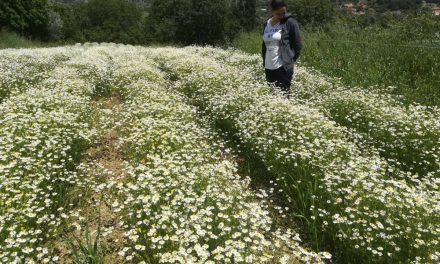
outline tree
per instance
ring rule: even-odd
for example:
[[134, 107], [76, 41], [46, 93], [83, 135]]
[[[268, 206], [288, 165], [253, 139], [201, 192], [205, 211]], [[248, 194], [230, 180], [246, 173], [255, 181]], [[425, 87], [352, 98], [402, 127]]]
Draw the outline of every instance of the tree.
[[375, 2], [378, 7], [383, 10], [389, 9], [392, 10], [404, 10], [415, 9], [420, 7], [422, 3], [422, 0], [376, 0]]
[[0, 0], [0, 28], [5, 28], [19, 33], [23, 35], [45, 39], [47, 36], [47, 26], [49, 21], [48, 10], [48, 4], [47, 0]]
[[[174, 40], [180, 42], [185, 41], [185, 29], [190, 29], [193, 17], [192, 10], [192, 0], [179, 0], [175, 1], [171, 0], [153, 0], [148, 14], [150, 14], [146, 20], [145, 31], [146, 37], [149, 42], [170, 42]], [[193, 34], [188, 30], [186, 34]]]
[[54, 12], [59, 13], [62, 20], [62, 31], [60, 35], [62, 35], [63, 39], [67, 40], [71, 40], [79, 42], [83, 42], [87, 41], [87, 40], [84, 34], [83, 29], [87, 24], [87, 19], [85, 13], [86, 4], [76, 4], [72, 5], [70, 4], [56, 3], [52, 3], [51, 8]]
[[229, 0], [230, 7], [229, 7], [231, 16], [232, 14], [231, 20], [238, 25], [244, 30], [249, 31], [253, 29], [256, 25], [256, 0]]
[[63, 25], [63, 21], [59, 13], [51, 9], [48, 14], [49, 16], [49, 21], [47, 27], [48, 35], [49, 40], [56, 41], [61, 39], [62, 37]]
[[290, 11], [297, 19], [300, 23], [305, 26], [316, 27], [321, 27], [326, 25], [333, 21], [336, 15], [333, 4], [328, 0], [288, 0], [288, 7]]
[[254, 0], [228, 0], [224, 1], [210, 0], [154, 0], [151, 5], [149, 18], [147, 19], [146, 32], [149, 32], [149, 41], [170, 42], [175, 42], [186, 45], [191, 44], [220, 44], [233, 38], [241, 30], [251, 30], [255, 24], [255, 16], [256, 8]]
[[142, 15], [139, 9], [133, 4], [125, 0], [91, 0], [84, 6], [84, 11], [85, 19], [83, 27], [85, 38], [90, 41], [107, 42], [116, 42], [137, 44], [141, 42], [140, 28]]

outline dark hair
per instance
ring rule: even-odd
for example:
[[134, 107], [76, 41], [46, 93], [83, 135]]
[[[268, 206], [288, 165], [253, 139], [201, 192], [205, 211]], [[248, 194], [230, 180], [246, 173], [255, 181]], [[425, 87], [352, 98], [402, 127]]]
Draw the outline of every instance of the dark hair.
[[279, 8], [286, 7], [287, 5], [285, 1], [283, 0], [271, 0], [270, 2], [270, 6], [272, 10], [275, 10]]

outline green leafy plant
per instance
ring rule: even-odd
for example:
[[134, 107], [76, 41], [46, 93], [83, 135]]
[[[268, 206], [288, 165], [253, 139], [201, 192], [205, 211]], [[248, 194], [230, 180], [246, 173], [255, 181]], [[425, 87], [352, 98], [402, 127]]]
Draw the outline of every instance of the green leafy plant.
[[86, 224], [85, 231], [85, 242], [80, 239], [81, 238], [76, 237], [68, 241], [69, 245], [72, 247], [73, 251], [74, 258], [75, 263], [82, 263], [95, 264], [102, 263], [102, 253], [100, 247], [99, 241], [101, 233], [101, 226], [99, 223], [97, 233], [94, 239], [92, 237], [89, 226], [90, 225]]

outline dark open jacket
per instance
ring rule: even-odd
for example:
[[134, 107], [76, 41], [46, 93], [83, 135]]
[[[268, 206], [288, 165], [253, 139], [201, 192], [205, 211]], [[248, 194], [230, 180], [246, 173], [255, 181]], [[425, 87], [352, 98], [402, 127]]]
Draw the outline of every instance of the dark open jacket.
[[[290, 14], [286, 14], [280, 23], [283, 29], [282, 37], [280, 43], [280, 54], [282, 57], [283, 62], [283, 66], [288, 67], [293, 67], [293, 63], [299, 58], [302, 47], [302, 42], [298, 23]], [[262, 43], [262, 49], [263, 67], [265, 66], [266, 46], [264, 40]], [[268, 17], [263, 24], [263, 28], [262, 35], [268, 22], [268, 20], [272, 17]]]

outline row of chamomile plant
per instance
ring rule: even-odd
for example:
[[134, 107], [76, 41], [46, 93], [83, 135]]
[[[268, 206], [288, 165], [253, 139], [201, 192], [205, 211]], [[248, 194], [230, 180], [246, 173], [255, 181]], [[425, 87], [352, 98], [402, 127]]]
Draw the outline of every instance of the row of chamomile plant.
[[[90, 106], [91, 97], [96, 94], [99, 72], [96, 61], [102, 53], [90, 47], [85, 50], [91, 60], [76, 60], [55, 68], [48, 78], [3, 102], [0, 111], [0, 218], [0, 263], [50, 263], [60, 260], [52, 251], [51, 241], [55, 240], [62, 228], [74, 219], [81, 217], [72, 209], [74, 205], [68, 203], [69, 191], [86, 184], [86, 179], [77, 171], [76, 167], [82, 158], [82, 154], [97, 138], [96, 131], [91, 127], [92, 118]], [[97, 54], [93, 60], [93, 53]], [[109, 63], [103, 60], [100, 63]]]
[[[387, 94], [372, 88], [349, 88], [344, 86], [336, 79], [324, 76], [311, 68], [295, 65], [295, 74], [292, 85], [292, 94], [295, 99], [320, 110], [328, 117], [340, 124], [353, 130], [355, 135], [363, 142], [377, 149], [388, 162], [398, 168], [416, 174], [420, 177], [440, 177], [440, 109], [433, 107], [422, 106], [417, 104], [405, 104], [395, 95]], [[217, 60], [236, 67], [241, 71], [254, 75], [263, 82], [264, 74], [261, 63], [261, 55], [249, 55], [233, 50], [225, 50], [210, 48], [191, 47], [191, 50], [204, 56], [211, 56]]]
[[265, 202], [257, 198], [255, 193], [249, 188], [249, 179], [237, 175], [237, 164], [224, 153], [224, 143], [217, 141], [211, 131], [199, 122], [195, 108], [186, 104], [183, 97], [169, 89], [162, 73], [152, 66], [154, 62], [145, 58], [145, 54], [134, 49], [126, 53], [126, 60], [121, 56], [116, 63], [116, 69], [113, 76], [115, 87], [123, 96], [122, 120], [119, 126], [121, 136], [119, 145], [128, 161], [127, 169], [128, 175], [124, 182], [116, 186], [114, 191], [118, 198], [111, 202], [114, 210], [120, 214], [125, 231], [126, 245], [119, 253], [127, 262], [158, 263], [288, 263], [295, 261], [319, 262], [331, 256], [327, 253], [316, 254], [301, 247], [298, 234], [291, 230], [274, 226]]
[[235, 133], [241, 141], [256, 153], [284, 188], [310, 236], [321, 250], [329, 245], [337, 260], [342, 263], [354, 261], [364, 263], [430, 262], [439, 260], [440, 204], [438, 179], [420, 179], [410, 174], [394, 169], [375, 152], [371, 150], [367, 155], [346, 137], [347, 132], [317, 110], [293, 100], [287, 100], [271, 93], [265, 85], [258, 81], [254, 81], [235, 68], [214, 61], [210, 56], [200, 56], [191, 52], [193, 48], [178, 49], [170, 48], [146, 49], [146, 53], [157, 61], [175, 84], [176, 89], [185, 94], [214, 122], [222, 124], [225, 128]]
[[362, 141], [378, 149], [380, 153], [389, 163], [402, 170], [408, 171], [421, 177], [440, 178], [440, 109], [427, 107], [414, 104], [404, 105], [392, 95], [365, 88], [346, 88], [338, 82], [331, 82], [325, 77], [307, 67], [298, 67], [297, 77], [292, 85], [300, 89], [295, 89], [296, 97], [305, 100], [309, 104], [319, 109], [328, 117], [340, 124], [354, 130], [356, 134], [361, 136]]
[[46, 78], [50, 77], [50, 70], [54, 68], [58, 65], [64, 62], [73, 56], [78, 56], [79, 50], [72, 47], [66, 47], [64, 48], [54, 48], [32, 49], [21, 49], [11, 50], [13, 49], [0, 50], [0, 102], [4, 100], [9, 96], [22, 92]]

